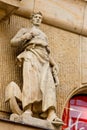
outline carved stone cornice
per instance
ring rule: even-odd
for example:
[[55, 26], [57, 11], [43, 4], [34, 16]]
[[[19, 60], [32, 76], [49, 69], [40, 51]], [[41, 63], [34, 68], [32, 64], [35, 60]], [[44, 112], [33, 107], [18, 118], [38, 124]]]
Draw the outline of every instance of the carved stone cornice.
[[62, 29], [66, 30], [79, 34], [86, 36], [87, 36], [87, 0], [72, 0], [74, 1], [66, 0], [67, 1], [62, 0], [58, 1], [59, 0], [50, 0], [52, 1], [46, 0], [47, 1], [43, 0], [29, 0], [31, 1], [27, 0], [22, 0], [21, 5], [20, 3], [20, 7], [16, 12], [17, 15], [20, 15], [24, 17], [29, 18], [31, 13], [34, 11], [35, 12], [39, 11], [42, 12], [43, 16], [44, 16], [43, 23], [48, 24], [53, 26], [58, 27]]
[[15, 10], [19, 8], [19, 4], [20, 0], [0, 0], [0, 21], [6, 19], [7, 18], [15, 12]]

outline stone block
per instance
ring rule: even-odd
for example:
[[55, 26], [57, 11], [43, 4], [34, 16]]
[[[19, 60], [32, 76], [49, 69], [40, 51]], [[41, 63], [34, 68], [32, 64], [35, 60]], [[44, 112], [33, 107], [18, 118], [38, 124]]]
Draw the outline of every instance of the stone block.
[[21, 122], [13, 121], [2, 119], [0, 119], [0, 130], [3, 130], [4, 127], [4, 130], [59, 130], [59, 127], [55, 127], [50, 124], [49, 122], [42, 120], [36, 118], [36, 119], [31, 117], [29, 120], [25, 121], [27, 123], [22, 122], [24, 121]]

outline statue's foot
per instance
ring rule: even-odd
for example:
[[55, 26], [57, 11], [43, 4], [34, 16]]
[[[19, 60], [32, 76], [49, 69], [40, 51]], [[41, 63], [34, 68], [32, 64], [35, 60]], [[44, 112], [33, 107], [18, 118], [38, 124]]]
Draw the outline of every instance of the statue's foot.
[[32, 116], [32, 111], [28, 110], [27, 110], [22, 114], [22, 118], [30, 118], [28, 117]]
[[51, 122], [52, 124], [57, 125], [64, 125], [63, 121], [59, 118], [56, 116], [55, 117]]
[[14, 113], [10, 115], [10, 120], [13, 121], [19, 121], [17, 122], [21, 121], [21, 116], [17, 114]]
[[55, 125], [64, 125], [63, 121], [59, 118], [57, 116], [55, 112], [51, 114], [50, 114], [47, 119], [48, 121]]

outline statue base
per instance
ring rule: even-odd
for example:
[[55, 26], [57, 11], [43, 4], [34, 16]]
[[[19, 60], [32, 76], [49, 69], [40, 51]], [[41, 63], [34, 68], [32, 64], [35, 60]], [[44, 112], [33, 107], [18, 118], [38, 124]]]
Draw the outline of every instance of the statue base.
[[37, 130], [38, 127], [38, 129], [51, 130], [58, 130], [59, 129], [61, 125], [60, 122], [56, 124], [55, 125], [48, 121], [49, 120], [44, 120], [37, 118], [35, 118], [31, 116], [26, 116], [24, 117], [20, 115], [20, 116], [16, 114], [12, 114], [10, 117], [10, 121], [18, 123], [25, 125], [35, 127], [33, 128], [37, 128], [35, 129]]

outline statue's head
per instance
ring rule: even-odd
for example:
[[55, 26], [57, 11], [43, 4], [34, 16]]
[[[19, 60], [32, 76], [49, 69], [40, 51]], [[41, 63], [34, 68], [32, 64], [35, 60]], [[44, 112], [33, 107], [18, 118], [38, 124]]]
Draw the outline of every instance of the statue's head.
[[38, 13], [33, 13], [32, 17], [32, 21], [33, 25], [39, 26], [41, 24], [42, 20], [42, 13], [40, 12], [36, 12]]

